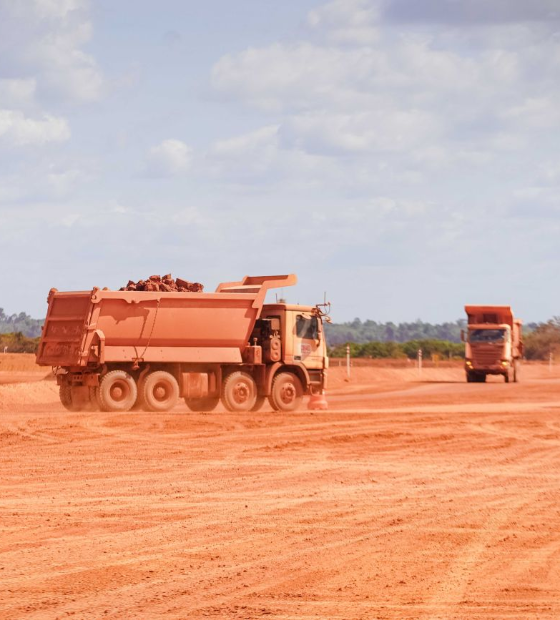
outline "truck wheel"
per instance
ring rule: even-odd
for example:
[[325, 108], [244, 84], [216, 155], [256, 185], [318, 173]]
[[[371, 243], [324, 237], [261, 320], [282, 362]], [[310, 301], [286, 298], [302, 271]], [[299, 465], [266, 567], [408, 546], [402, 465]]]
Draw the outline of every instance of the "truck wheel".
[[255, 402], [254, 406], [251, 409], [251, 411], [255, 411], [253, 412], [259, 411], [262, 407], [267, 398], [268, 397], [264, 396], [258, 395]]
[[467, 372], [466, 375], [466, 379], [468, 383], [474, 382], [476, 381], [476, 377], [471, 372]]
[[184, 399], [187, 406], [191, 411], [196, 412], [210, 412], [214, 410], [219, 403], [220, 399], [219, 397], [188, 398], [186, 396]]
[[169, 411], [175, 407], [178, 401], [180, 392], [178, 382], [172, 374], [166, 371], [154, 371], [148, 375], [143, 382], [143, 398], [147, 411], [164, 412]]
[[66, 409], [73, 412], [88, 411], [94, 411], [98, 409], [97, 394], [97, 388], [94, 387], [84, 388], [67, 385], [60, 385], [59, 394], [61, 402]]
[[236, 371], [227, 376], [223, 382], [222, 397], [222, 402], [226, 409], [233, 412], [246, 412], [252, 409], [256, 402], [257, 396], [257, 386], [252, 376], [247, 373], [240, 371]]
[[504, 374], [504, 379], [505, 383], [509, 383], [510, 381], [510, 376], [509, 371]]
[[288, 372], [282, 372], [275, 376], [272, 385], [271, 393], [269, 401], [273, 409], [277, 411], [293, 411], [297, 410], [301, 403], [303, 398], [303, 390], [300, 379], [295, 374]]
[[61, 385], [59, 389], [59, 394], [60, 400], [63, 406], [69, 411], [73, 412], [77, 412], [82, 410], [79, 401], [77, 403], [73, 395], [76, 396], [70, 385]]
[[102, 411], [113, 412], [125, 412], [130, 410], [136, 401], [137, 397], [137, 386], [132, 376], [124, 370], [113, 370], [104, 375], [101, 380], [98, 393], [99, 406]]

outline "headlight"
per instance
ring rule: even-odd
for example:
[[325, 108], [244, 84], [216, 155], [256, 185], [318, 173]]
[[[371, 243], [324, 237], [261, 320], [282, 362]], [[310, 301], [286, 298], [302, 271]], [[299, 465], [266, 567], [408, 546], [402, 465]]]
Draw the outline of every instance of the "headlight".
[[471, 361], [470, 360], [466, 360], [466, 365], [470, 367], [474, 366], [473, 365]]
[[502, 360], [501, 362], [502, 366], [507, 366], [509, 365], [509, 361], [507, 360]]

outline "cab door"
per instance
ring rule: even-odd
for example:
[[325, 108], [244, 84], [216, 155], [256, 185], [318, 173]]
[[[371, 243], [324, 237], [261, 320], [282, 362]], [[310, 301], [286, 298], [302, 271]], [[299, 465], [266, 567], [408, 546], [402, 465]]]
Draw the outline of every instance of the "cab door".
[[296, 312], [294, 327], [294, 360], [300, 361], [309, 369], [323, 369], [324, 348], [323, 333], [321, 321], [316, 315], [304, 312]]

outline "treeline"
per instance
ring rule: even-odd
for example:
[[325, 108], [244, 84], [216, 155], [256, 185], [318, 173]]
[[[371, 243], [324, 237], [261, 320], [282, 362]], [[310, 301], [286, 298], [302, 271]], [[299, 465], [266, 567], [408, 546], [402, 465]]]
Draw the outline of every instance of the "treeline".
[[445, 340], [424, 339], [420, 340], [412, 340], [402, 343], [394, 342], [385, 342], [347, 343], [329, 348], [330, 357], [345, 357], [349, 345], [351, 357], [360, 358], [366, 358], [417, 359], [418, 351], [422, 350], [423, 359], [431, 359], [435, 357], [442, 359], [458, 359], [464, 357], [464, 344], [451, 342]]
[[560, 316], [557, 316], [545, 323], [538, 324], [532, 332], [525, 336], [524, 343], [525, 347], [524, 352], [526, 359], [533, 360], [546, 360], [552, 354], [557, 361], [560, 360]]
[[43, 320], [34, 319], [25, 313], [23, 312], [16, 314], [8, 315], [5, 313], [3, 308], [0, 308], [0, 334], [15, 333], [20, 333], [29, 338], [35, 338], [41, 335], [41, 328], [43, 324]]
[[330, 346], [335, 346], [349, 342], [358, 343], [367, 343], [371, 342], [384, 343], [406, 343], [419, 340], [432, 341], [447, 341], [453, 343], [459, 343], [462, 329], [466, 328], [466, 320], [461, 319], [454, 322], [448, 322], [440, 324], [430, 324], [419, 320], [411, 323], [402, 323], [396, 324], [392, 322], [381, 323], [371, 320], [362, 321], [357, 318], [350, 322], [326, 325], [326, 332], [327, 340]]
[[[466, 319], [460, 319], [454, 322], [447, 322], [439, 324], [427, 323], [419, 320], [411, 323], [400, 323], [396, 324], [392, 322], [381, 323], [371, 320], [362, 321], [358, 317], [351, 322], [327, 324], [325, 330], [329, 346], [335, 346], [351, 342], [357, 343], [378, 342], [389, 342], [404, 343], [419, 340], [427, 340], [448, 341], [452, 343], [461, 343], [461, 330], [466, 329]], [[536, 323], [524, 324], [524, 332], [529, 333], [537, 327]]]
[[21, 332], [17, 332], [13, 333], [0, 333], [0, 355], [5, 351], [11, 353], [36, 353], [39, 342], [39, 337], [31, 338], [27, 337]]

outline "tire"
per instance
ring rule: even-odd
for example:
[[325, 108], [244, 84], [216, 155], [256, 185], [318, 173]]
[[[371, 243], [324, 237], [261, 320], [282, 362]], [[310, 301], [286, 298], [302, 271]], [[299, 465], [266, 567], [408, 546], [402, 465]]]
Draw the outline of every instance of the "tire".
[[137, 386], [132, 376], [124, 370], [113, 370], [104, 375], [101, 380], [98, 393], [99, 406], [102, 411], [111, 412], [125, 412], [130, 410], [135, 404], [137, 397]]
[[251, 410], [255, 412], [260, 410], [267, 399], [267, 397], [265, 396], [258, 395], [256, 399], [255, 403]]
[[143, 388], [142, 395], [145, 405], [146, 411], [162, 412], [166, 412], [174, 408], [178, 402], [180, 392], [178, 382], [172, 374], [166, 371], [154, 371], [146, 376], [143, 382]]
[[196, 412], [211, 412], [216, 408], [220, 401], [220, 397], [189, 398], [185, 397], [184, 399], [187, 406], [191, 411]]
[[229, 375], [224, 379], [222, 391], [222, 403], [227, 410], [233, 412], [248, 412], [255, 406], [257, 398], [257, 386], [255, 381], [252, 376], [245, 372], [239, 371], [235, 371]]
[[476, 381], [476, 378], [472, 373], [468, 372], [466, 374], [466, 379], [467, 383], [471, 383]]
[[510, 381], [510, 375], [509, 371], [505, 374], [504, 375], [504, 379], [505, 383], [509, 383]]
[[294, 411], [298, 409], [301, 404], [303, 397], [303, 388], [300, 380], [295, 374], [288, 372], [281, 372], [274, 377], [272, 385], [271, 394], [269, 398], [270, 404], [275, 411]]
[[59, 387], [59, 397], [62, 404], [68, 411], [73, 412], [77, 412], [81, 410], [81, 407], [75, 401], [73, 398], [73, 391], [70, 385], [64, 384]]
[[81, 388], [66, 384], [60, 386], [59, 393], [60, 401], [67, 410], [72, 412], [89, 411], [96, 411], [98, 408], [97, 393], [97, 387], [89, 387], [85, 393]]

